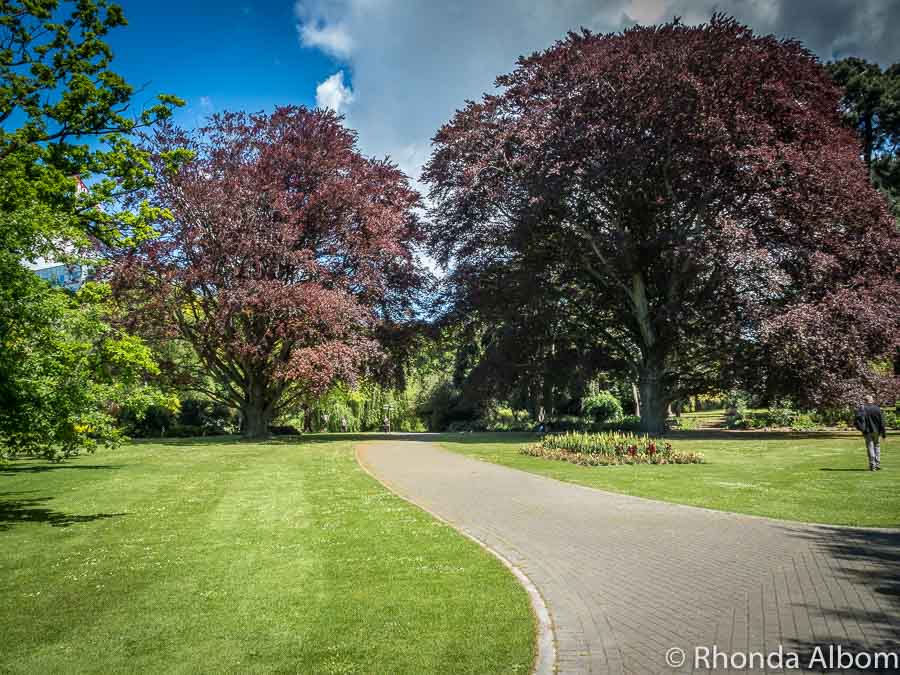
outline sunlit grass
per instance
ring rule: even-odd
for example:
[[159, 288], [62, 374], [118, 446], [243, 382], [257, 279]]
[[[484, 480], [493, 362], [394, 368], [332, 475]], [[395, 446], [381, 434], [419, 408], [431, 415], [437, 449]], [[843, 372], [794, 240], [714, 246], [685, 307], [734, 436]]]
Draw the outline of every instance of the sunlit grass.
[[355, 464], [350, 440], [323, 442], [302, 443], [175, 442], [138, 444], [57, 465], [18, 462], [0, 471], [0, 573], [5, 582], [0, 622], [0, 671], [23, 673], [83, 672], [528, 673], [533, 657], [533, 621], [525, 592], [501, 564], [469, 540], [386, 491]]
[[587, 467], [520, 454], [519, 448], [536, 437], [532, 434], [445, 434], [440, 437], [441, 445], [451, 450], [507, 466], [601, 489], [691, 505], [797, 521], [866, 526], [900, 526], [900, 434], [890, 434], [882, 446], [882, 472], [869, 472], [864, 446], [859, 434], [821, 433], [772, 433], [697, 431], [670, 434], [669, 438], [677, 450], [702, 452], [706, 463], [697, 465], [650, 465]]

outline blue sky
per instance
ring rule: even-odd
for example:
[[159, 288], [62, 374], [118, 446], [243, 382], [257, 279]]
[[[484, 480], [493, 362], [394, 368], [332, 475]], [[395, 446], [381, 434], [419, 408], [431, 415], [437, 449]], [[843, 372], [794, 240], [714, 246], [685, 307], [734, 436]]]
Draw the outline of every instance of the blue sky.
[[124, 1], [122, 5], [130, 25], [110, 33], [108, 41], [114, 51], [114, 69], [136, 87], [147, 87], [134, 99], [138, 105], [149, 103], [155, 94], [162, 92], [175, 94], [187, 100], [188, 104], [176, 117], [181, 125], [193, 126], [212, 110], [233, 109], [253, 110], [268, 109], [277, 104], [315, 105], [317, 84], [336, 71], [335, 60], [320, 50], [302, 47], [299, 41], [293, 5], [289, 2], [199, 2], [195, 0], [140, 2]]

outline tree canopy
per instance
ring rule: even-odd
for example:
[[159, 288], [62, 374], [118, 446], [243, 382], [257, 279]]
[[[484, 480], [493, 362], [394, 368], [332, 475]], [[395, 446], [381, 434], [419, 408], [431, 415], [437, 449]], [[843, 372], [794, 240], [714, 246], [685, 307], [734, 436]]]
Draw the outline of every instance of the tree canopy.
[[[148, 139], [155, 189], [138, 195], [166, 213], [154, 223], [158, 237], [127, 249], [113, 249], [113, 282], [119, 298], [131, 304], [133, 320], [145, 334], [186, 341], [215, 381], [213, 388], [194, 383], [211, 396], [241, 410], [245, 436], [266, 436], [269, 422], [281, 413], [321, 395], [337, 381], [350, 382], [383, 353], [378, 337], [390, 333], [389, 325], [411, 318], [415, 293], [422, 279], [411, 249], [421, 236], [416, 212], [420, 197], [391, 162], [363, 157], [356, 148], [356, 138], [331, 111], [282, 106], [270, 114], [227, 113], [215, 116], [194, 135], [167, 124]], [[177, 167], [170, 158], [179, 149], [192, 155]]]
[[[22, 263], [44, 258], [73, 263], [98, 243], [129, 240], [144, 236], [150, 209], [120, 210], [116, 201], [149, 184], [145, 156], [130, 140], [131, 134], [170, 116], [172, 107], [182, 103], [174, 96], [160, 95], [157, 104], [137, 112], [132, 107], [133, 88], [111, 69], [112, 52], [104, 40], [109, 31], [126, 24], [120, 7], [101, 1], [13, 0], [0, 5], [0, 306], [0, 441], [8, 451], [31, 454], [69, 454], [118, 437], [109, 413], [112, 400], [126, 395], [111, 378], [116, 371], [122, 379], [117, 384], [140, 387], [142, 370], [153, 367], [143, 346], [105, 322], [106, 296], [99, 288], [90, 289], [75, 299], [37, 279]], [[97, 362], [102, 353], [111, 359], [109, 363]]]
[[[4, 253], [17, 258], [56, 255], [92, 245], [92, 239], [109, 240], [124, 234], [133, 235], [141, 233], [140, 215], [109, 208], [116, 198], [147, 185], [146, 157], [128, 138], [134, 132], [170, 117], [172, 106], [183, 103], [172, 95], [159, 95], [159, 103], [139, 112], [132, 109], [133, 87], [111, 69], [112, 51], [103, 40], [109, 31], [127, 24], [121, 9], [102, 0], [67, 3], [56, 0], [37, 0], [26, 2], [3, 2], [0, 24], [0, 208], [5, 216], [0, 239]], [[79, 191], [77, 177], [90, 187]]]
[[855, 57], [850, 57], [828, 64], [828, 69], [835, 81], [844, 91], [841, 107], [846, 121], [857, 131], [862, 143], [862, 154], [873, 182], [889, 199], [894, 207], [895, 215], [900, 216], [900, 142], [900, 64], [894, 64], [882, 70], [880, 66]]
[[732, 19], [716, 14], [709, 23], [690, 28], [677, 21], [654, 27], [636, 27], [617, 34], [573, 33], [546, 51], [520, 59], [514, 72], [497, 78], [499, 91], [461, 109], [436, 135], [434, 152], [424, 174], [434, 205], [428, 237], [434, 254], [451, 268], [452, 306], [468, 308], [489, 323], [498, 299], [485, 289], [510, 289], [502, 316], [522, 324], [536, 307], [539, 326], [562, 322], [587, 353], [601, 352], [609, 363], [631, 372], [640, 389], [642, 422], [646, 431], [662, 431], [669, 402], [735, 380], [770, 394], [790, 393], [808, 405], [856, 399], [862, 389], [888, 384], [872, 364], [894, 350], [898, 337], [900, 239], [883, 198], [870, 186], [856, 137], [838, 118], [840, 92], [819, 62], [796, 41], [758, 35]]

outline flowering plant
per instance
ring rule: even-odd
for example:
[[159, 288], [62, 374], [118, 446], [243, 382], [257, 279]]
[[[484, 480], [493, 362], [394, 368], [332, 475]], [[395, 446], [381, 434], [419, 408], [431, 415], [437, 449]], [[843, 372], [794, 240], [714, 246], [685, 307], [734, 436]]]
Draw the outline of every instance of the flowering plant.
[[597, 466], [621, 464], [677, 464], [700, 463], [704, 461], [702, 454], [693, 452], [676, 451], [668, 441], [659, 441], [646, 435], [616, 432], [590, 433], [569, 432], [564, 434], [547, 436], [535, 443], [528, 444], [521, 449], [522, 454], [564, 461], [586, 466]]

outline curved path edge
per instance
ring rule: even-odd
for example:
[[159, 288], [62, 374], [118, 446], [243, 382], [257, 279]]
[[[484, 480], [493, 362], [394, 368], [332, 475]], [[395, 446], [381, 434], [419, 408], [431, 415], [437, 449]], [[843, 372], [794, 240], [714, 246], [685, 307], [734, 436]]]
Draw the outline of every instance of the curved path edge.
[[526, 591], [529, 597], [532, 613], [535, 619], [535, 657], [531, 673], [535, 675], [553, 675], [556, 671], [557, 654], [555, 633], [551, 614], [541, 593], [525, 572], [500, 553], [468, 531], [402, 494], [399, 490], [388, 481], [382, 479], [372, 472], [365, 462], [361, 454], [365, 449], [365, 443], [354, 446], [354, 452], [357, 463], [363, 471], [397, 497], [423, 511], [433, 518], [445, 524], [474, 542], [501, 562], [516, 578]]
[[[391, 438], [355, 445], [358, 464], [385, 488], [473, 540], [505, 563], [529, 591], [538, 634], [534, 672], [568, 675], [689, 675], [702, 663], [686, 657], [714, 647], [727, 654], [768, 653], [781, 649], [804, 658], [827, 646], [840, 645], [855, 652], [900, 651], [900, 531], [793, 523], [619, 494], [565, 482], [455, 453], [426, 440]], [[678, 665], [668, 660], [673, 651], [683, 656]]]

